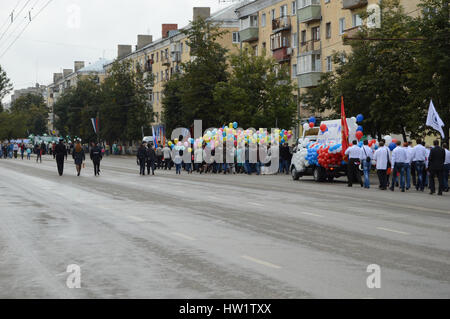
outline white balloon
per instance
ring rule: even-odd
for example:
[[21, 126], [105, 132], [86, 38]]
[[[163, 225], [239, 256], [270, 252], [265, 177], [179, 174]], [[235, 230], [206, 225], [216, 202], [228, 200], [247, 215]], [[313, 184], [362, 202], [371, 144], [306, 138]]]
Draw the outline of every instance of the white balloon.
[[308, 123], [304, 123], [303, 125], [303, 129], [306, 131], [308, 131], [310, 128]]

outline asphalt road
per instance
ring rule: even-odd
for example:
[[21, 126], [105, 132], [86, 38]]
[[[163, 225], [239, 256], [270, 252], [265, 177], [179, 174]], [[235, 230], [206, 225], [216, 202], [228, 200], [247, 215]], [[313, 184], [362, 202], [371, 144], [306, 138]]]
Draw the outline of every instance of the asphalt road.
[[[64, 177], [57, 176], [56, 163], [49, 157], [45, 157], [42, 164], [25, 160], [0, 160], [0, 298], [450, 298], [450, 193], [440, 197], [414, 191], [405, 193], [346, 187], [343, 183], [314, 183], [309, 177], [295, 182], [288, 176], [201, 175], [196, 174], [176, 176], [174, 171], [157, 171], [155, 176], [139, 176], [135, 160], [131, 158], [107, 158], [102, 163], [102, 175], [95, 178], [90, 161], [78, 178], [72, 160], [66, 162]], [[67, 266], [76, 263], [81, 269], [81, 289], [69, 289], [65, 283], [68, 277]], [[372, 264], [379, 265], [381, 287], [369, 289], [365, 282], [370, 274], [366, 268]]]

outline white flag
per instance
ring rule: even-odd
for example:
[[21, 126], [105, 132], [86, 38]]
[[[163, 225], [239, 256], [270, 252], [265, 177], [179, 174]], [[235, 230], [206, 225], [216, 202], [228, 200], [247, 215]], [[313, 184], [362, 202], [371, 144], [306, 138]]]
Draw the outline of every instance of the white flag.
[[430, 101], [430, 105], [429, 107], [428, 114], [426, 122], [426, 125], [431, 127], [440, 132], [441, 136], [445, 139], [445, 134], [442, 128], [445, 125], [441, 119], [436, 111], [432, 101]]

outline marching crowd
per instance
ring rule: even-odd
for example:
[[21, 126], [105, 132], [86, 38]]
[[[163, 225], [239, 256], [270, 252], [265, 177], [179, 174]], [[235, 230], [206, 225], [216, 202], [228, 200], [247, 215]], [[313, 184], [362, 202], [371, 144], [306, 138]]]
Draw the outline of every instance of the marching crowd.
[[[424, 191], [425, 187], [429, 188], [431, 194], [436, 193], [435, 178], [438, 180], [438, 195], [449, 191], [448, 180], [450, 168], [450, 153], [447, 144], [439, 145], [439, 140], [434, 140], [432, 148], [426, 148], [423, 140], [417, 139], [417, 145], [413, 147], [411, 142], [403, 142], [397, 141], [396, 146], [391, 153], [384, 140], [379, 141], [379, 148], [374, 152], [368, 145], [368, 140], [364, 141], [364, 145], [360, 148], [354, 140], [353, 146], [349, 147], [345, 152], [349, 159], [348, 171], [348, 187], [352, 186], [353, 181], [357, 180], [362, 187], [369, 188], [370, 186], [369, 173], [374, 161], [376, 164], [376, 169], [379, 181], [379, 189], [386, 190], [389, 188], [393, 192], [398, 185], [402, 193], [411, 188], [411, 179], [413, 184], [417, 191]], [[364, 173], [362, 179], [357, 166], [360, 162]], [[392, 174], [391, 183], [389, 180]]]

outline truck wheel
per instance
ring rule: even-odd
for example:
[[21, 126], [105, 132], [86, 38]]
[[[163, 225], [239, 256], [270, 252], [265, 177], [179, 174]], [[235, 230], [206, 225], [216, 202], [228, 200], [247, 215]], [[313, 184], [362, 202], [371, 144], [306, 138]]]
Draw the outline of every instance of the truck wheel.
[[293, 179], [293, 180], [297, 180], [300, 178], [300, 174], [297, 171], [295, 167], [292, 167], [291, 171], [291, 175]]
[[315, 182], [322, 182], [323, 180], [322, 168], [320, 167], [315, 167], [313, 173], [313, 177]]

